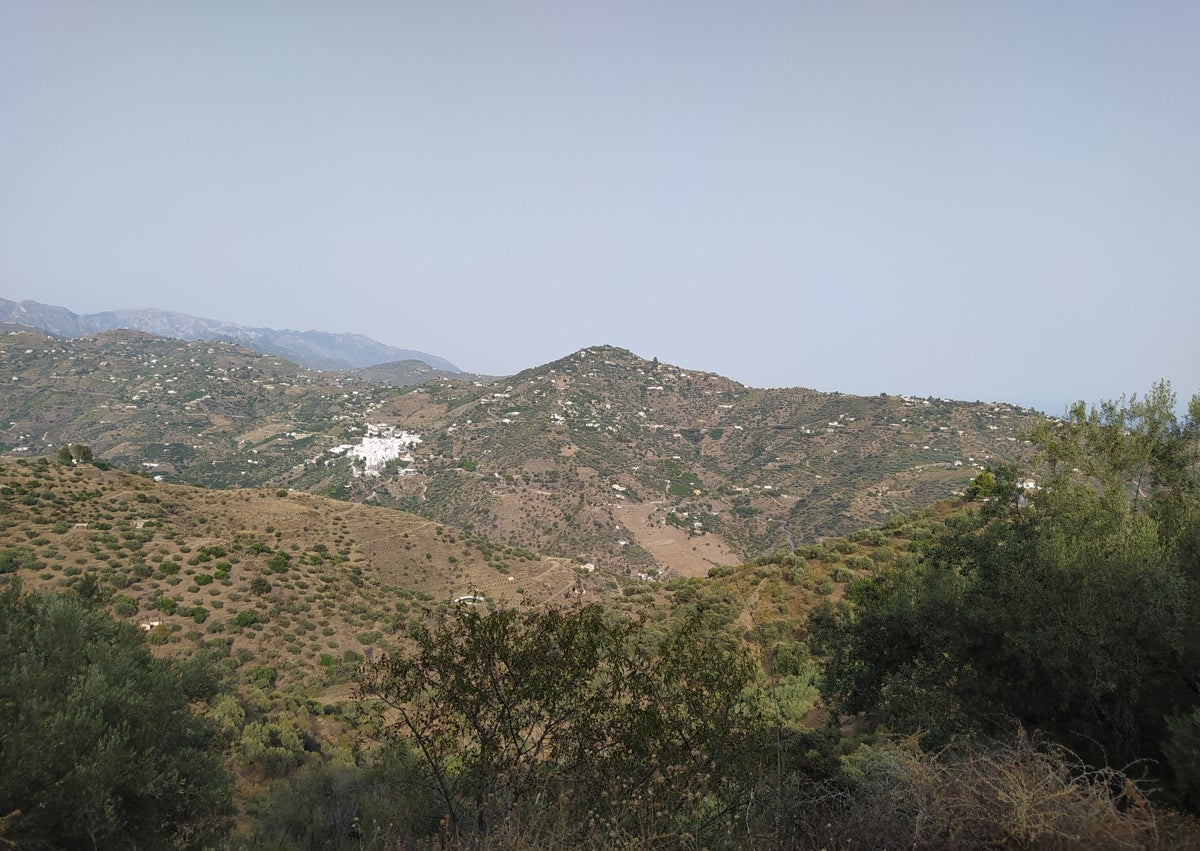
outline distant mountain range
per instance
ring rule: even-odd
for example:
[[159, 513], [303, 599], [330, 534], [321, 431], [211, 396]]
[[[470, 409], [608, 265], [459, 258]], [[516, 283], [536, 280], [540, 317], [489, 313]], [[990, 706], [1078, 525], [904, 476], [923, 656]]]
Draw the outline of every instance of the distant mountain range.
[[186, 341], [230, 342], [261, 353], [278, 356], [314, 370], [353, 370], [404, 361], [419, 361], [442, 373], [459, 374], [463, 371], [444, 358], [418, 351], [396, 348], [358, 334], [286, 330], [246, 326], [157, 309], [118, 310], [92, 314], [76, 314], [64, 307], [47, 305], [28, 300], [16, 302], [0, 298], [0, 322], [29, 327], [58, 337], [73, 338], [109, 330], [128, 329]]

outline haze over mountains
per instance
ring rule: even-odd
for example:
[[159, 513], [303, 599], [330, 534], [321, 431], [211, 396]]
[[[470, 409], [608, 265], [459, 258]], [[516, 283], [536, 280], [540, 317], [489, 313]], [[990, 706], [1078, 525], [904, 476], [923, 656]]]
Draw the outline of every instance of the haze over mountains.
[[59, 337], [75, 337], [117, 329], [131, 329], [182, 340], [233, 342], [255, 351], [279, 356], [315, 370], [349, 370], [400, 361], [417, 360], [445, 373], [462, 373], [459, 368], [446, 359], [423, 352], [393, 347], [359, 334], [326, 332], [314, 330], [300, 331], [243, 326], [239, 324], [157, 309], [124, 309], [91, 314], [76, 314], [63, 307], [51, 306], [28, 300], [16, 302], [0, 298], [0, 322], [28, 326]]

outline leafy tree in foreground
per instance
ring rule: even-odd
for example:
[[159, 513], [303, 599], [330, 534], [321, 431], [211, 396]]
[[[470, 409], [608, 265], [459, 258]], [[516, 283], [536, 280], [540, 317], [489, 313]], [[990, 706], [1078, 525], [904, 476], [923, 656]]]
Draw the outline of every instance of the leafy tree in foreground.
[[1012, 470], [997, 470], [992, 498], [978, 511], [955, 517], [925, 545], [919, 562], [910, 569], [891, 571], [851, 588], [850, 605], [838, 612], [828, 609], [814, 617], [814, 636], [827, 653], [825, 696], [842, 712], [875, 714], [894, 730], [922, 731], [931, 741], [1011, 730], [1014, 719], [1026, 728], [1041, 731], [1098, 764], [1124, 766], [1149, 758], [1146, 773], [1162, 777], [1173, 754], [1178, 779], [1197, 774], [1179, 758], [1195, 754], [1195, 716], [1200, 680], [1200, 627], [1194, 618], [1200, 590], [1200, 510], [1195, 469], [1200, 399], [1193, 399], [1188, 420], [1178, 422], [1169, 388], [1158, 384], [1144, 400], [1105, 404], [1098, 410], [1076, 406], [1065, 421], [1046, 421], [1034, 433], [1041, 452], [1037, 490], [1018, 491]]
[[0, 845], [10, 842], [21, 848], [202, 847], [223, 834], [230, 806], [230, 788], [208, 724], [191, 712], [189, 688], [175, 667], [150, 655], [134, 627], [116, 622], [72, 595], [22, 594], [15, 583], [0, 591], [0, 818], [3, 824]]
[[[484, 833], [511, 815], [553, 812], [582, 835], [602, 823], [610, 830], [654, 813], [653, 818], [684, 821], [695, 818], [699, 801], [715, 821], [738, 797], [739, 784], [730, 766], [753, 721], [743, 714], [742, 694], [752, 678], [753, 666], [740, 646], [699, 610], [689, 613], [654, 631], [644, 621], [621, 618], [594, 604], [574, 609], [462, 611], [412, 635], [416, 649], [365, 669], [362, 695], [379, 697], [399, 715], [398, 732], [409, 738], [443, 804], [451, 831]], [[556, 827], [560, 838], [573, 828]]]

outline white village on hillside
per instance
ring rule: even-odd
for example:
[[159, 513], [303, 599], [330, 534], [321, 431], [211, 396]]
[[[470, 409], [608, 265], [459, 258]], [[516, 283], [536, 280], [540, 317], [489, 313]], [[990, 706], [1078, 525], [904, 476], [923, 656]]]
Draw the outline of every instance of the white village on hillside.
[[364, 475], [379, 476], [389, 462], [398, 459], [411, 464], [413, 459], [407, 450], [420, 444], [422, 440], [420, 436], [385, 424], [367, 424], [367, 433], [358, 444], [346, 444], [334, 447], [328, 451], [334, 454], [342, 454], [351, 459], [361, 461], [363, 466], [352, 463], [353, 474], [357, 476]]

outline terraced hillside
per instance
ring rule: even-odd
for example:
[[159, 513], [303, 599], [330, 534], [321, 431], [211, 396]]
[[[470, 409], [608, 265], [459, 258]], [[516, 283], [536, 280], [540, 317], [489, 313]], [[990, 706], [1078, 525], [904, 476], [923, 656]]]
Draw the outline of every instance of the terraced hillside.
[[860, 397], [802, 389], [751, 389], [722, 377], [649, 361], [619, 348], [595, 347], [494, 383], [436, 377], [416, 388], [391, 387], [345, 373], [321, 373], [221, 343], [186, 343], [133, 332], [112, 332], [66, 341], [20, 332], [0, 335], [0, 402], [9, 424], [0, 434], [0, 455], [27, 458], [54, 454], [64, 443], [87, 443], [101, 459], [168, 481], [218, 488], [279, 487], [395, 507], [520, 547], [631, 576], [685, 576], [880, 523], [961, 491], [987, 462], [1018, 459], [1037, 413], [1006, 405], [890, 396]]
[[338, 684], [359, 655], [388, 650], [400, 642], [408, 626], [455, 605], [514, 605], [524, 601], [603, 597], [617, 588], [576, 565], [504, 546], [403, 512], [372, 506], [350, 504], [304, 493], [258, 489], [223, 491], [157, 483], [147, 477], [85, 465], [66, 466], [41, 460], [0, 463], [0, 574], [16, 574], [26, 587], [71, 587], [109, 607], [117, 617], [140, 624], [164, 653], [191, 653], [202, 647], [219, 647], [223, 656], [272, 669], [272, 679], [304, 684], [309, 692]]
[[445, 414], [427, 432], [407, 469], [394, 477], [353, 483], [353, 487], [427, 515], [441, 517], [542, 551], [583, 553], [597, 563], [651, 571], [665, 566], [650, 553], [649, 540], [671, 529], [699, 551], [719, 539], [711, 564], [726, 564], [872, 525], [958, 493], [988, 462], [1018, 459], [1037, 413], [1013, 406], [891, 396], [863, 397], [822, 393], [802, 388], [755, 390], [718, 376], [644, 360], [621, 349], [600, 346], [522, 373], [456, 403], [445, 402]]

